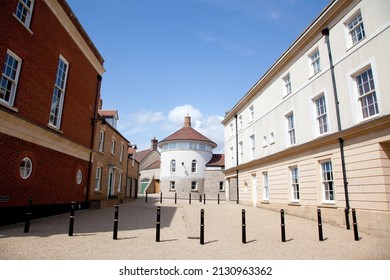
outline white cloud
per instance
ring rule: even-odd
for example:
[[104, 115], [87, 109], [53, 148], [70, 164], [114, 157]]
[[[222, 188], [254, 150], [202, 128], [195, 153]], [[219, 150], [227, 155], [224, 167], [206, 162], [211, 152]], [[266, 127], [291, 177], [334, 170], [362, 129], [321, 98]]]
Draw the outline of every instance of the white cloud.
[[141, 111], [131, 114], [135, 121], [140, 124], [153, 123], [155, 123], [164, 120], [164, 113], [162, 112], [158, 112], [148, 111], [142, 110], [144, 111]]
[[201, 120], [197, 122], [193, 128], [207, 137], [218, 145], [216, 149], [215, 148], [214, 153], [224, 153], [224, 128], [222, 124], [221, 123], [224, 117], [216, 115], [211, 115], [206, 118]]
[[192, 122], [195, 122], [202, 119], [202, 113], [196, 108], [191, 105], [186, 104], [181, 106], [177, 106], [170, 111], [167, 118], [173, 125], [183, 124], [184, 122], [184, 117], [188, 115], [191, 117]]

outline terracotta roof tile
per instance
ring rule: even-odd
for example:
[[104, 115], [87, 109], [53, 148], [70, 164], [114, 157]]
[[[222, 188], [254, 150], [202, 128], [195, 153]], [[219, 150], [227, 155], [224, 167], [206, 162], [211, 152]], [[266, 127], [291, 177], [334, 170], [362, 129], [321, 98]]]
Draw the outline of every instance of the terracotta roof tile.
[[213, 156], [210, 161], [205, 165], [207, 166], [213, 166], [224, 167], [225, 165], [224, 154], [213, 154]]
[[212, 141], [191, 127], [182, 127], [182, 128], [165, 138], [158, 143], [160, 144], [166, 142], [176, 141], [180, 141], [180, 140], [184, 141], [189, 140], [196, 141], [205, 142], [209, 144], [214, 148], [218, 145]]

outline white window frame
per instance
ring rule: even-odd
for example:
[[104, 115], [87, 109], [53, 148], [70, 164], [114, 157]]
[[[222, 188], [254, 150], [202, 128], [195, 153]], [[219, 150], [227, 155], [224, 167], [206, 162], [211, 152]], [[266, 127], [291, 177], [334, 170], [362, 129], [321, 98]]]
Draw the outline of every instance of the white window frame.
[[243, 141], [240, 141], [238, 145], [239, 155], [239, 164], [243, 163], [244, 159], [243, 154], [243, 148], [244, 150], [243, 145]]
[[[4, 94], [4, 98], [0, 96], [0, 103], [13, 107], [15, 99], [18, 83], [20, 72], [22, 61], [22, 59], [10, 50], [8, 48], [6, 54], [5, 58], [4, 63], [1, 69], [0, 89], [3, 93], [1, 94]], [[3, 80], [6, 80], [7, 83], [11, 83], [11, 89], [10, 91], [8, 100], [5, 100], [5, 91], [1, 90]], [[5, 73], [3, 71], [6, 65], [7, 69], [11, 69], [14, 71], [14, 75], [15, 77], [13, 78], [9, 76]], [[16, 69], [13, 68], [13, 64], [12, 66], [7, 64], [8, 62], [9, 57], [10, 57], [17, 62], [17, 64]]]
[[220, 181], [219, 184], [219, 191], [221, 192], [225, 191], [225, 186], [224, 181]]
[[263, 182], [263, 200], [268, 201], [269, 199], [269, 179], [268, 172], [266, 171], [264, 172], [262, 172]]
[[243, 126], [243, 122], [242, 115], [241, 115], [239, 116], [238, 117], [238, 130], [242, 130]]
[[[356, 73], [352, 76], [354, 82], [357, 99], [359, 111], [359, 115], [361, 120], [366, 120], [376, 116], [380, 114], [380, 103], [378, 97], [376, 82], [373, 69], [371, 66], [367, 66], [360, 71]], [[361, 91], [359, 89], [360, 84], [359, 84], [357, 78], [366, 73], [372, 74], [369, 81], [373, 81], [369, 85], [369, 92], [363, 92], [363, 95], [361, 95]], [[371, 97], [372, 100], [372, 96], [375, 98], [374, 102], [370, 103], [369, 107], [373, 108], [374, 103], [374, 109], [375, 113], [371, 114], [371, 109], [367, 109], [367, 107], [363, 107], [363, 104], [362, 100], [366, 100]], [[365, 117], [365, 111], [367, 115]]]
[[99, 139], [99, 152], [104, 152], [104, 144], [105, 136], [105, 132], [104, 130], [100, 130]]
[[270, 134], [270, 138], [269, 143], [270, 145], [275, 143], [275, 136], [274, 132], [271, 132]]
[[354, 46], [365, 39], [366, 37], [366, 31], [364, 27], [364, 24], [362, 15], [360, 10], [359, 10], [353, 14], [344, 24], [348, 34], [348, 42], [347, 47], [349, 48]]
[[170, 173], [176, 173], [176, 160], [174, 159], [172, 159], [170, 163]]
[[[34, 5], [35, 0], [30, 0], [30, 6], [27, 5], [24, 0], [19, 0], [17, 6], [16, 5], [15, 17], [28, 29], [29, 29], [31, 21]], [[25, 15], [19, 10], [20, 5], [21, 7], [22, 5], [23, 11], [27, 11]], [[25, 16], [25, 19], [23, 21], [23, 16]]]
[[[288, 146], [292, 146], [296, 145], [297, 141], [295, 120], [295, 116], [294, 111], [290, 111], [289, 113], [285, 114], [286, 123], [287, 141]], [[291, 117], [292, 115], [292, 120], [290, 119]]]
[[[328, 115], [329, 117], [328, 112], [327, 99], [325, 93], [321, 93], [312, 99], [313, 104], [314, 108], [315, 122], [315, 126], [316, 136], [321, 136], [329, 133], [330, 131], [330, 125]], [[319, 104], [318, 101], [322, 99], [323, 97], [323, 104]], [[319, 105], [323, 105], [321, 107], [317, 106]], [[324, 128], [322, 132], [321, 128]], [[326, 127], [326, 132], [325, 130]]]
[[249, 122], [255, 121], [254, 120], [254, 105], [251, 105], [249, 108], [249, 114], [250, 112], [249, 118]]
[[196, 181], [191, 181], [191, 191], [197, 191], [198, 189], [198, 182]]
[[300, 190], [299, 175], [299, 171], [298, 166], [292, 166], [289, 168], [290, 172], [291, 191], [291, 201], [294, 202], [299, 202], [300, 200]]
[[[51, 105], [49, 122], [49, 126], [53, 127], [60, 130], [62, 117], [64, 100], [66, 92], [67, 79], [69, 71], [69, 64], [67, 60], [61, 55], [60, 55], [57, 66], [56, 76], [55, 80], [53, 93]], [[60, 68], [61, 63], [66, 66], [63, 77], [58, 76], [63, 71]], [[59, 79], [62, 81], [63, 85], [57, 83]], [[59, 92], [59, 97], [55, 95]]]
[[265, 135], [263, 135], [263, 148], [267, 147], [268, 143], [267, 142], [267, 136]]
[[123, 162], [124, 150], [124, 145], [122, 144], [121, 143], [120, 155], [119, 159], [120, 157], [120, 162]]
[[231, 158], [230, 156], [231, 160], [231, 166], [235, 166], [236, 162], [235, 161], [234, 148], [232, 147], [230, 147], [230, 152]]
[[283, 80], [284, 91], [284, 95], [286, 96], [291, 94], [292, 92], [292, 88], [291, 77], [290, 73], [288, 73], [284, 76], [283, 76], [282, 80]]
[[314, 49], [308, 56], [310, 64], [310, 71], [312, 77], [321, 71], [321, 62], [320, 53], [318, 47]]
[[170, 181], [170, 186], [169, 184], [170, 191], [175, 191], [176, 190], [175, 181]]
[[250, 137], [250, 144], [251, 142], [250, 151], [250, 158], [251, 160], [255, 159], [256, 153], [256, 143], [255, 134], [252, 134]]
[[117, 191], [119, 193], [121, 193], [122, 189], [122, 174], [120, 171], [118, 174], [118, 181], [117, 188], [118, 186]]
[[[320, 162], [321, 180], [322, 198], [322, 202], [325, 203], [329, 203], [334, 204], [335, 202], [335, 198], [336, 194], [335, 189], [335, 182], [334, 177], [333, 166], [332, 162], [329, 158], [328, 160], [324, 160]], [[329, 169], [329, 165], [324, 168], [326, 164], [330, 164], [330, 171]], [[329, 175], [329, 171], [331, 172]]]
[[83, 176], [83, 173], [81, 169], [78, 169], [76, 175], [76, 182], [79, 186], [82, 182]]
[[33, 165], [31, 159], [28, 157], [24, 157], [21, 162], [19, 168], [19, 173], [21, 178], [23, 179], [27, 179], [31, 176], [33, 168]]
[[111, 154], [114, 155], [115, 155], [115, 151], [116, 141], [113, 139], [111, 143]]
[[98, 166], [96, 169], [95, 180], [95, 191], [97, 191], [97, 192], [101, 190], [101, 179], [102, 171], [102, 167]]
[[193, 159], [195, 160], [192, 160], [191, 165], [191, 172], [193, 173], [197, 173], [197, 169], [198, 171], [197, 166], [197, 160]]

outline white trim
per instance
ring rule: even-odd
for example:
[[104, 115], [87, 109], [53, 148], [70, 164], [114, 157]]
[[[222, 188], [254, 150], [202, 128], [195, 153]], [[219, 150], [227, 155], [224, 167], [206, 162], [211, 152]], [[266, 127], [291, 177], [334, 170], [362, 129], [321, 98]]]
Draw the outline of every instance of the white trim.
[[[14, 84], [13, 88], [12, 89], [9, 102], [5, 101], [4, 99], [0, 98], [0, 103], [6, 105], [4, 106], [9, 106], [12, 108], [14, 108], [14, 103], [16, 95], [18, 84], [21, 68], [22, 63], [22, 59], [12, 51], [9, 49], [8, 48], [6, 52], [6, 56], [8, 55], [10, 56], [18, 62], [17, 68], [16, 70], [15, 79], [13, 80]], [[3, 70], [4, 66], [6, 63], [6, 61], [4, 61], [4, 63], [1, 67], [1, 74], [0, 81], [2, 78], [3, 74]], [[10, 77], [6, 76], [10, 79], [12, 78]]]

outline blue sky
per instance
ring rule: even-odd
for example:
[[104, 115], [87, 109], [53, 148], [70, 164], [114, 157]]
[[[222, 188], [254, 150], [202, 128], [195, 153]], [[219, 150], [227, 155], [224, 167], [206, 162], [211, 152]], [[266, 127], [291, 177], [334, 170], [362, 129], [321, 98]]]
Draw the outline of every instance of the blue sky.
[[154, 137], [161, 140], [183, 126], [184, 115], [190, 114], [192, 120], [192, 126], [219, 145], [213, 152], [223, 152], [223, 127], [221, 123], [226, 111], [231, 109], [259, 79], [329, 3], [329, 0], [136, 0], [67, 0], [70, 6], [105, 60], [102, 88], [103, 109], [118, 109], [119, 115], [118, 130], [130, 141], [142, 150], [150, 147], [150, 140]]

